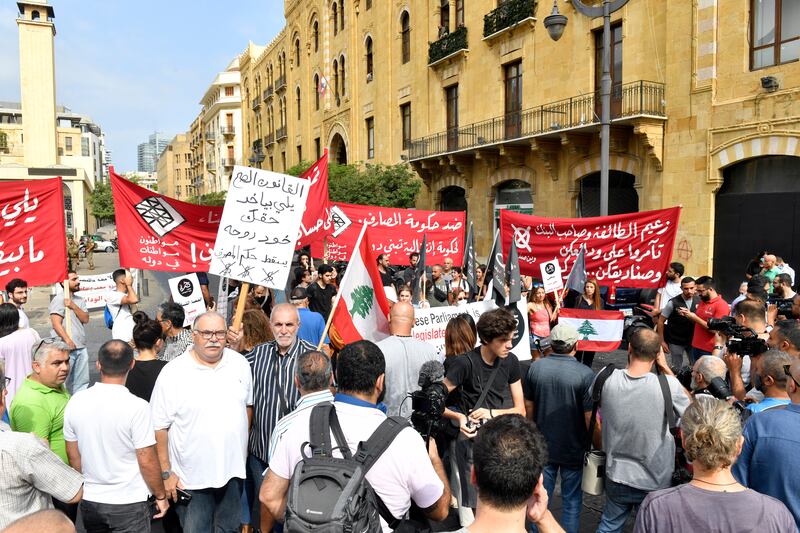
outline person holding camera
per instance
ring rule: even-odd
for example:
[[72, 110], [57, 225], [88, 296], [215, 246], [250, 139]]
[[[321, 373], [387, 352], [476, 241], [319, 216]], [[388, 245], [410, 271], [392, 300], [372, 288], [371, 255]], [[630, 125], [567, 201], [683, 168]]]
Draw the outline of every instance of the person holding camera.
[[[430, 439], [430, 447], [427, 451], [422, 437], [409, 426], [402, 429], [367, 472], [366, 479], [392, 515], [399, 519], [407, 515], [413, 500], [431, 520], [440, 521], [447, 517], [450, 503], [450, 491], [434, 440]], [[371, 341], [357, 341], [346, 346], [337, 356], [336, 381], [339, 387], [333, 405], [343, 435], [352, 454], [358, 451], [359, 443], [366, 442], [387, 417], [378, 405], [385, 389], [385, 359], [380, 349]], [[291, 426], [287, 428], [271, 453], [269, 468], [260, 492], [260, 500], [277, 520], [283, 521], [291, 479], [295, 472], [295, 467], [304, 459], [303, 450], [310, 441], [310, 422], [313, 409], [307, 409], [296, 416]], [[383, 532], [392, 531], [382, 519]], [[340, 449], [333, 452], [341, 458]]]
[[[758, 300], [745, 299], [736, 304], [734, 320], [737, 326], [751, 330], [749, 336], [743, 336], [744, 341], [756, 348], [758, 344], [763, 344], [759, 350], [754, 349], [747, 353], [738, 353], [726, 345], [723, 358], [728, 367], [731, 387], [737, 399], [744, 400], [748, 393], [746, 387], [748, 383], [758, 390], [758, 380], [760, 355], [768, 350], [766, 342], [769, 337], [764, 310], [764, 303]], [[763, 397], [760, 392], [751, 390], [751, 395], [759, 402]], [[761, 340], [761, 343], [751, 337], [754, 336]]]
[[696, 398], [701, 395], [713, 397], [717, 397], [712, 390], [712, 382], [718, 378], [724, 381], [727, 373], [727, 368], [725, 362], [717, 356], [701, 356], [692, 368], [691, 383], [692, 394]]
[[[525, 409], [519, 361], [511, 351], [513, 335], [517, 327], [514, 315], [506, 309], [499, 308], [481, 314], [477, 324], [477, 332], [481, 343], [479, 347], [449, 362], [444, 382], [449, 392], [459, 389], [461, 400], [457, 407], [445, 409], [444, 416], [458, 424], [461, 434], [456, 444], [456, 460], [462, 480], [469, 479], [472, 462], [471, 440], [476, 434], [480, 425], [486, 421], [504, 414], [525, 414]], [[462, 500], [465, 507], [476, 508], [477, 495], [472, 487], [462, 487]]]
[[664, 392], [657, 375], [652, 372], [654, 366], [663, 374], [676, 418], [680, 417], [691, 401], [690, 396], [674, 376], [661, 349], [659, 335], [649, 328], [637, 328], [630, 335], [628, 349], [628, 364], [625, 370], [614, 370], [605, 381], [601, 391], [603, 421], [602, 428], [602, 442], [606, 457], [606, 502], [598, 528], [598, 533], [622, 532], [627, 517], [652, 491], [665, 488], [670, 485], [675, 464], [675, 441], [665, 421], [666, 411]]
[[717, 292], [714, 280], [708, 276], [702, 276], [696, 280], [697, 291], [701, 300], [694, 312], [687, 308], [679, 308], [677, 312], [694, 323], [694, 329], [691, 344], [692, 348], [690, 361], [693, 365], [702, 355], [711, 355], [715, 345], [715, 337], [714, 332], [709, 330], [707, 321], [711, 318], [721, 318], [729, 314], [729, 306]]
[[[679, 531], [706, 531], [783, 533], [797, 531], [793, 518], [784, 505], [773, 497], [763, 495], [740, 484], [731, 472], [731, 466], [741, 451], [742, 428], [738, 413], [723, 401], [702, 396], [685, 410], [681, 422], [683, 447], [694, 468], [694, 479], [688, 483], [679, 486], [652, 492], [645, 498], [637, 515], [634, 533], [663, 533]], [[781, 470], [789, 470], [784, 462]]]
[[587, 422], [591, 415], [592, 407], [591, 390], [594, 374], [591, 369], [577, 361], [575, 356], [579, 333], [570, 325], [561, 323], [551, 330], [552, 354], [534, 361], [525, 378], [525, 402], [528, 419], [534, 421], [544, 436], [549, 452], [549, 459], [543, 469], [544, 486], [550, 499], [553, 495], [557, 476], [561, 477], [562, 513], [561, 522], [568, 533], [577, 533], [579, 529], [582, 498], [581, 481], [585, 447], [588, 440]]
[[796, 318], [800, 317], [800, 296], [792, 288], [791, 277], [787, 274], [782, 273], [775, 276], [773, 283], [773, 294], [770, 299], [772, 302], [773, 299], [783, 300], [783, 302], [776, 302], [775, 307], [768, 308], [768, 314], [770, 319], [770, 323], [774, 324], [775, 320], [788, 319]]

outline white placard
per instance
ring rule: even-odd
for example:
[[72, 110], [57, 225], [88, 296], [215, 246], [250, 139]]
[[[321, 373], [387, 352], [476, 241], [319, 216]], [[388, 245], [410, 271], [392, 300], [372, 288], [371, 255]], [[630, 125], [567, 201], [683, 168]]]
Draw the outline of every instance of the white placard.
[[[493, 300], [486, 300], [459, 306], [451, 306], [421, 309], [415, 309], [415, 324], [412, 330], [412, 337], [435, 346], [440, 353], [444, 354], [446, 326], [450, 319], [463, 313], [471, 314], [476, 323], [482, 313], [498, 307]], [[527, 303], [523, 300], [519, 300], [515, 306], [507, 307], [516, 317], [518, 326], [513, 338], [513, 345], [511, 350], [519, 360], [526, 360], [531, 359], [528, 323], [526, 318], [527, 310]]]
[[[80, 285], [81, 290], [74, 294], [84, 299], [89, 310], [102, 308], [106, 305], [105, 294], [116, 289], [116, 285], [113, 281], [112, 272], [107, 273], [92, 275], [79, 275]], [[131, 273], [134, 287], [138, 286], [138, 269], [134, 269]]]
[[171, 294], [174, 302], [182, 306], [185, 314], [184, 327], [193, 323], [196, 317], [205, 312], [206, 308], [199, 281], [196, 272], [182, 276], [168, 279]]
[[278, 289], [285, 289], [291, 268], [291, 262], [310, 185], [308, 180], [264, 170], [235, 166], [233, 172], [210, 265], [209, 272], [217, 275]]
[[544, 289], [546, 293], [554, 292], [563, 289], [563, 285], [562, 272], [557, 258], [553, 260], [541, 263], [540, 266]]

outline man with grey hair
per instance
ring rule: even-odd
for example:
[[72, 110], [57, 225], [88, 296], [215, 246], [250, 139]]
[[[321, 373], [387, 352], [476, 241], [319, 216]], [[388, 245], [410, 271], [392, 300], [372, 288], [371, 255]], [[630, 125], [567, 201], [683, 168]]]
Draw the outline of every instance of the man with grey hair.
[[752, 403], [748, 405], [748, 409], [755, 413], [787, 405], [791, 401], [786, 390], [787, 375], [784, 373], [783, 366], [792, 364], [793, 360], [787, 353], [776, 350], [769, 350], [762, 355], [760, 359], [760, 368], [759, 373], [761, 380], [761, 390], [764, 395], [764, 399], [757, 403]]
[[[3, 458], [3, 466], [0, 470], [0, 529], [4, 528], [17, 519], [39, 511], [52, 508], [52, 498], [75, 505], [83, 496], [83, 477], [55, 455], [39, 437], [31, 433], [10, 431], [7, 426], [0, 423], [0, 454]], [[4, 366], [0, 363], [0, 413], [6, 409], [5, 403], [7, 379], [4, 370]], [[28, 531], [38, 531], [44, 529], [28, 529]]]
[[524, 381], [525, 406], [528, 419], [534, 421], [544, 435], [549, 452], [548, 462], [543, 468], [543, 482], [549, 498], [553, 497], [557, 477], [560, 473], [563, 505], [561, 523], [567, 532], [578, 531], [582, 500], [581, 480], [584, 451], [589, 438], [588, 427], [592, 409], [591, 389], [594, 375], [591, 369], [577, 360], [575, 356], [579, 334], [573, 326], [561, 323], [550, 330], [552, 354], [534, 361], [530, 367]]
[[191, 497], [189, 503], [175, 507], [183, 529], [188, 532], [239, 531], [241, 515], [241, 494], [246, 471], [247, 435], [253, 400], [252, 376], [248, 362], [241, 354], [225, 347], [227, 330], [224, 318], [215, 312], [206, 312], [195, 319], [193, 326], [193, 346], [183, 354], [171, 361], [163, 368], [156, 381], [150, 403], [152, 420], [156, 435], [156, 445], [166, 492], [173, 501], [177, 501], [177, 489], [185, 490]]
[[156, 313], [156, 320], [160, 323], [164, 340], [162, 348], [158, 353], [158, 359], [164, 361], [170, 361], [182, 354], [193, 344], [192, 332], [184, 328], [185, 316], [185, 312], [182, 306], [174, 302], [164, 302], [159, 307]]
[[727, 367], [724, 361], [718, 357], [707, 355], [699, 358], [692, 367], [691, 385], [692, 393], [696, 398], [699, 395], [706, 395], [714, 397], [707, 389], [714, 378], [720, 378], [724, 380], [727, 372]]

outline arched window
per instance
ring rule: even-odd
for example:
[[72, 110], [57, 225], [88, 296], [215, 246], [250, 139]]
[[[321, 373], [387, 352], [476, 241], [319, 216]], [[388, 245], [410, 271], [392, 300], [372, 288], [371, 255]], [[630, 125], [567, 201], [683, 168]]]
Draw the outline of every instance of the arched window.
[[319, 28], [318, 21], [314, 20], [312, 27], [314, 50], [315, 53], [318, 52], [319, 46]]
[[338, 100], [339, 94], [339, 78], [338, 61], [334, 60], [333, 64], [334, 84], [334, 95]]
[[313, 89], [315, 101], [315, 110], [319, 110], [320, 106], [319, 91], [319, 77], [316, 73], [314, 76], [314, 85]]
[[333, 32], [335, 36], [338, 32], [338, 6], [336, 2], [336, 0], [332, 3], [332, 7], [333, 31]]
[[340, 67], [341, 87], [341, 91], [342, 95], [346, 95], [346, 86], [345, 79], [346, 81], [345, 70], [345, 60], [344, 56], [341, 56], [340, 61]]
[[440, 26], [439, 31], [440, 37], [445, 34], [449, 33], [450, 17], [449, 4], [449, 0], [440, 0]]
[[300, 65], [300, 41], [298, 37], [295, 41], [295, 67], [299, 67]]
[[401, 20], [401, 56], [403, 64], [410, 62], [410, 17], [407, 11], [402, 13]]
[[339, 5], [340, 23], [340, 27], [343, 31], [344, 30], [345, 24], [345, 5], [344, 0], [340, 0]]
[[40, 20], [40, 12], [37, 10], [33, 10], [31, 16], [31, 20], [36, 21], [36, 20]]
[[301, 93], [299, 85], [296, 89], [296, 101], [297, 119], [299, 120], [301, 117]]
[[366, 64], [367, 82], [372, 81], [373, 75], [373, 46], [371, 37], [368, 36], [365, 43], [366, 55]]

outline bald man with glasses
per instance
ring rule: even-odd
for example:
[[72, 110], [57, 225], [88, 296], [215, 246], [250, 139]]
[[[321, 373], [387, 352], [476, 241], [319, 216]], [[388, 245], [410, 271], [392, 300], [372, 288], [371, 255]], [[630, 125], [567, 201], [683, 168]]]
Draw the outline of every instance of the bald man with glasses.
[[226, 322], [220, 314], [209, 312], [196, 317], [192, 330], [193, 343], [190, 349], [167, 364], [158, 376], [151, 399], [151, 413], [156, 435], [156, 444], [166, 492], [175, 503], [179, 489], [189, 494], [191, 498], [188, 503], [178, 504], [176, 508], [184, 532], [238, 532], [241, 518], [241, 494], [246, 473], [247, 442], [249, 422], [252, 415], [253, 389], [250, 365], [242, 355], [226, 347]]

